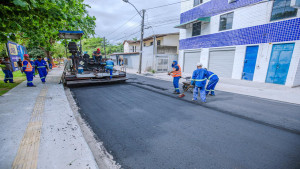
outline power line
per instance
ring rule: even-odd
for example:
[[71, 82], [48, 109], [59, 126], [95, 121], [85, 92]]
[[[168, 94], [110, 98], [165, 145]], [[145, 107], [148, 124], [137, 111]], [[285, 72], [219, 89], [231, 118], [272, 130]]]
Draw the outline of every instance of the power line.
[[133, 33], [129, 35], [127, 35], [123, 37], [116, 40], [114, 41], [118, 41], [127, 37], [129, 37], [141, 32], [142, 31], [138, 31], [138, 32]]
[[116, 35], [109, 39], [114, 39], [118, 37], [122, 34], [127, 32], [129, 29], [133, 30], [140, 26], [140, 24], [139, 24], [134, 27], [130, 27], [121, 32], [116, 34]]
[[139, 14], [137, 12], [135, 15], [126, 22], [113, 31], [112, 32], [108, 34], [108, 36], [114, 33], [118, 30], [124, 26]]
[[145, 9], [147, 10], [151, 10], [154, 9], [168, 6], [178, 4], [184, 2], [189, 1], [191, 0], [185, 0], [177, 2], [164, 5], [154, 7], [150, 8]]
[[158, 25], [151, 26], [153, 27], [157, 27], [166, 26], [172, 24], [179, 23], [176, 21], [175, 23], [174, 21], [172, 22], [166, 23]]

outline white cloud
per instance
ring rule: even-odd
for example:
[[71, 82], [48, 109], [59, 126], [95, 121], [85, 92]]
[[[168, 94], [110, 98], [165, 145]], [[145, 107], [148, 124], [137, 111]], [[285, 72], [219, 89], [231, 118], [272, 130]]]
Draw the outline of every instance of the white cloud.
[[[114, 43], [117, 40], [122, 41], [126, 39], [124, 38], [120, 40], [119, 39], [126, 36], [127, 39], [131, 39], [134, 37], [140, 37], [139, 33], [132, 35], [130, 35], [140, 30], [141, 18], [130, 4], [125, 3], [121, 0], [86, 0], [84, 1], [92, 7], [88, 9], [89, 14], [96, 17], [96, 36], [105, 36]], [[146, 15], [145, 22], [146, 26], [152, 26], [152, 28], [145, 30], [145, 36], [148, 36], [154, 33], [156, 34], [163, 33], [179, 32], [179, 30], [172, 27], [179, 24], [180, 8], [180, 4], [175, 4], [167, 7], [159, 8], [146, 11]], [[176, 2], [179, 2], [179, 0], [130, 0], [131, 3], [135, 5], [138, 10], [145, 9], [158, 6]], [[136, 15], [132, 20], [127, 23], [126, 22], [135, 15]], [[119, 29], [116, 29], [121, 26], [123, 26]]]

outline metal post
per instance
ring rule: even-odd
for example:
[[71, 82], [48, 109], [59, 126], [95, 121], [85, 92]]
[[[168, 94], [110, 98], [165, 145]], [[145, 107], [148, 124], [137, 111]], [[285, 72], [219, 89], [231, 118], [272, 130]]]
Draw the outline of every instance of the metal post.
[[156, 35], [154, 35], [153, 38], [153, 54], [152, 69], [155, 70], [156, 70], [155, 62], [156, 60], [157, 48], [157, 44]]
[[106, 48], [105, 50], [106, 40], [104, 36], [104, 48], [105, 58], [106, 60]]
[[67, 53], [67, 41], [65, 37], [65, 34], [64, 34], [65, 46], [66, 58], [68, 58]]
[[145, 11], [143, 8], [142, 13], [142, 19], [141, 28], [141, 32], [140, 47], [140, 53], [139, 64], [139, 68], [138, 73], [141, 74], [142, 64], [142, 60], [143, 46], [143, 42], [144, 28], [144, 18], [146, 9]]

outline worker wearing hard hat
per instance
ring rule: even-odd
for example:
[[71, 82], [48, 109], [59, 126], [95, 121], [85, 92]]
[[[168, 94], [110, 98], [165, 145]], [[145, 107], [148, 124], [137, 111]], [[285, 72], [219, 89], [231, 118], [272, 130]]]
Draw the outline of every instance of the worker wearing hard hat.
[[208, 78], [209, 82], [206, 87], [206, 95], [208, 95], [210, 93], [211, 96], [215, 96], [215, 92], [214, 91], [215, 87], [219, 80], [218, 76], [212, 72], [211, 71], [207, 71], [208, 73]]
[[193, 101], [197, 101], [198, 94], [199, 88], [200, 90], [200, 97], [203, 103], [204, 102], [205, 104], [206, 100], [206, 94], [205, 89], [206, 81], [208, 77], [208, 71], [202, 68], [204, 66], [200, 63], [198, 63], [197, 66], [197, 68], [193, 73], [191, 84], [194, 85], [193, 97]]
[[178, 64], [176, 60], [174, 60], [172, 64], [173, 71], [172, 71], [167, 74], [172, 75], [173, 79], [173, 85], [175, 89], [174, 94], [180, 94], [179, 83], [179, 81], [182, 75], [181, 68]]
[[101, 52], [99, 47], [96, 52], [95, 50], [92, 55], [95, 62], [99, 61], [101, 64], [102, 58]]
[[112, 79], [113, 72], [114, 62], [110, 59], [106, 61], [106, 66], [105, 66], [107, 71], [111, 72], [110, 73], [110, 79]]
[[45, 60], [43, 60], [41, 56], [38, 56], [36, 61], [34, 63], [38, 71], [40, 78], [42, 82], [43, 83], [47, 82], [46, 81], [45, 82], [47, 74], [47, 73], [49, 70], [47, 64]]
[[24, 54], [23, 68], [23, 72], [25, 72], [27, 79], [27, 87], [37, 87], [33, 84], [32, 80], [33, 82], [33, 67], [30, 62], [30, 59], [28, 54]]

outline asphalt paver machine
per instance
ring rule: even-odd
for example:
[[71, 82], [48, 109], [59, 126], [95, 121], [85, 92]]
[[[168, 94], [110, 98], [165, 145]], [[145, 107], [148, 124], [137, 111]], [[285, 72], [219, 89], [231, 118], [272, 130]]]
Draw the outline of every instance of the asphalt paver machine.
[[[120, 67], [120, 71], [114, 68], [113, 73], [112, 79], [110, 79], [110, 74], [106, 71], [105, 67], [105, 63], [107, 60], [107, 58], [103, 58], [102, 60], [90, 58], [89, 55], [83, 55], [82, 50], [81, 39], [84, 34], [84, 31], [59, 31], [59, 37], [62, 39], [71, 39], [80, 40], [80, 44], [78, 45], [74, 42], [69, 42], [67, 46], [67, 41], [65, 41], [66, 51], [66, 57], [70, 59], [66, 62], [70, 62], [72, 64], [65, 64], [65, 66], [61, 81], [65, 86], [81, 85], [98, 84], [118, 82], [124, 82], [128, 80], [126, 76], [126, 67]], [[72, 55], [68, 57], [68, 53]]]

